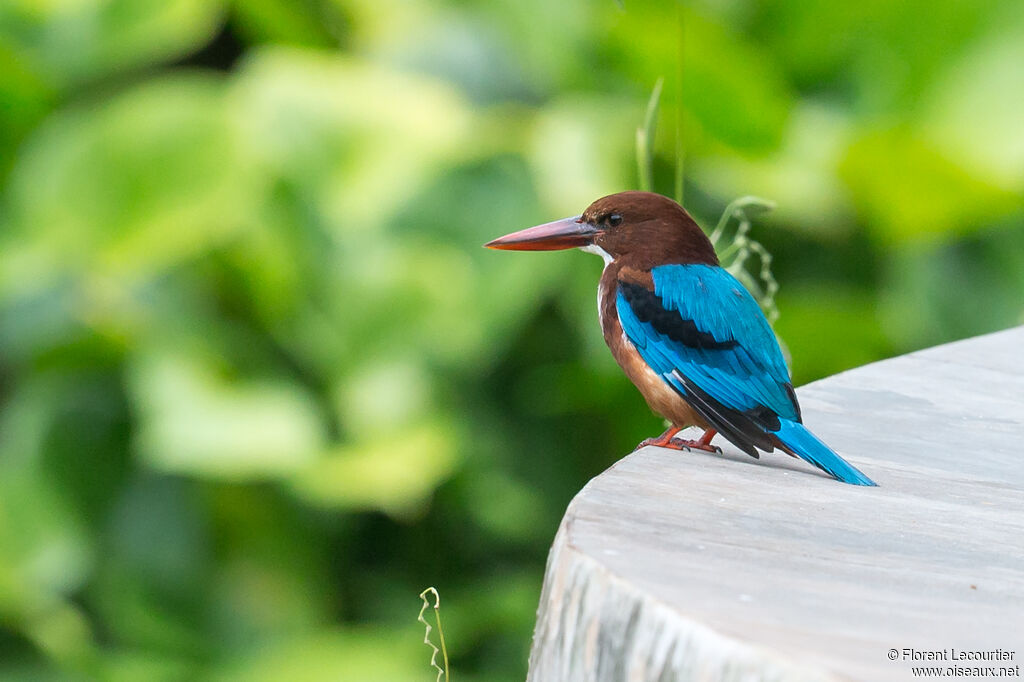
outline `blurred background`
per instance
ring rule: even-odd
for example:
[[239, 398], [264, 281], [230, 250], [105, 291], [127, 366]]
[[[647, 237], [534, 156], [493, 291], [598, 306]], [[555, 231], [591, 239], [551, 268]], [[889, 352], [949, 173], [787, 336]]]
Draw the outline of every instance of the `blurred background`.
[[[803, 0], [624, 0], [5, 0], [0, 6], [0, 678], [7, 680], [433, 680], [416, 615], [422, 588], [437, 585], [456, 680], [522, 680], [546, 554], [564, 507], [584, 483], [662, 427], [618, 370], [600, 339], [594, 297], [601, 260], [582, 254], [509, 254], [484, 251], [482, 242], [512, 230], [580, 212], [593, 198], [638, 186], [633, 138], [655, 81], [666, 78], [655, 160], [655, 189], [672, 194], [677, 114], [683, 121], [687, 206], [707, 228], [735, 196], [755, 193], [779, 204], [752, 232], [771, 251], [779, 284], [777, 331], [790, 347], [796, 384], [896, 354], [1024, 322], [1024, 7], [1020, 0], [868, 0], [838, 4]], [[683, 107], [676, 107], [681, 44]]]

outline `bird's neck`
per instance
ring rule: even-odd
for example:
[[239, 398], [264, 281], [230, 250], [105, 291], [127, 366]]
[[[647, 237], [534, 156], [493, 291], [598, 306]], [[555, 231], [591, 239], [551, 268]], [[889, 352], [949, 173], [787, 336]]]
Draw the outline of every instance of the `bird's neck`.
[[612, 346], [612, 338], [616, 338], [621, 335], [622, 331], [615, 308], [618, 283], [618, 272], [622, 265], [610, 259], [606, 264], [599, 281], [597, 297], [598, 313], [604, 339], [608, 345]]
[[607, 262], [599, 281], [598, 292], [598, 310], [604, 338], [606, 342], [613, 351], [626, 340], [619, 320], [616, 305], [619, 281], [640, 285], [653, 290], [653, 278], [650, 271], [636, 268], [620, 260], [616, 259]]

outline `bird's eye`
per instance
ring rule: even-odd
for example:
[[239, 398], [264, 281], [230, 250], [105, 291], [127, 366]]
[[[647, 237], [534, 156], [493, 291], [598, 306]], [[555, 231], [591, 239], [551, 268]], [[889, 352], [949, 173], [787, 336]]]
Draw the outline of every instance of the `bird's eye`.
[[611, 214], [608, 218], [608, 222], [610, 226], [614, 227], [620, 225], [622, 221], [622, 216], [618, 214]]

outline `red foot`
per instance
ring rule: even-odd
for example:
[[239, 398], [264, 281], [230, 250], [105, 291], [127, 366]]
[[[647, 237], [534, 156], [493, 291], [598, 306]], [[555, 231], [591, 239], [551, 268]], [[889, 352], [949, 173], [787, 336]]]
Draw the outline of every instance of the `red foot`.
[[699, 440], [676, 439], [675, 435], [683, 428], [671, 427], [656, 438], [650, 438], [641, 442], [636, 449], [651, 445], [681, 451], [701, 450], [709, 452], [722, 454], [721, 448], [711, 445], [711, 441], [717, 433], [714, 429], [707, 429]]
[[677, 433], [683, 429], [680, 427], [670, 427], [659, 436], [655, 438], [650, 438], [646, 439], [637, 445], [634, 451], [647, 446], [671, 447], [669, 444]]
[[703, 438], [699, 440], [676, 439], [664, 446], [669, 449], [684, 451], [701, 450], [722, 455], [723, 450], [719, 447], [703, 443]]

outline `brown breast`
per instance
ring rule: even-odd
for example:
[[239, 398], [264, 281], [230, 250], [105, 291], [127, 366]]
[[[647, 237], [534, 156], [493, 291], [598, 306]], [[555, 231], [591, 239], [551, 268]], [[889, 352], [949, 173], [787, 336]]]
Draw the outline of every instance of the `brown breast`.
[[641, 393], [652, 410], [670, 421], [674, 426], [683, 427], [695, 425], [704, 428], [709, 428], [706, 423], [689, 405], [686, 401], [646, 364], [635, 347], [624, 334], [616, 309], [616, 297], [619, 280], [643, 285], [649, 288], [654, 288], [650, 272], [625, 268], [613, 261], [606, 266], [600, 280], [598, 296], [599, 312], [604, 338], [614, 358]]

